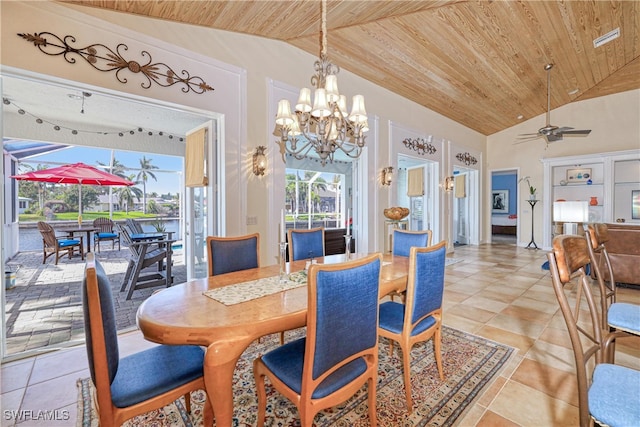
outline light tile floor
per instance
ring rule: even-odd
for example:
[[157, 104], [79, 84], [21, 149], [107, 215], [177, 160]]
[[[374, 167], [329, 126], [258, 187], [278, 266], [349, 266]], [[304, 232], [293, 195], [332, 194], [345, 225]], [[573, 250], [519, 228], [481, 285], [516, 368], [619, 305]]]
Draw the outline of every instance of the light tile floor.
[[[564, 321], [559, 311], [548, 273], [540, 268], [546, 257], [545, 251], [535, 251], [504, 244], [457, 247], [454, 256], [464, 261], [447, 267], [444, 316], [446, 325], [510, 345], [517, 349], [509, 364], [458, 423], [462, 426], [578, 426], [577, 399], [573, 357]], [[2, 426], [68, 426], [76, 423], [77, 379], [88, 376], [85, 348], [81, 346], [12, 362], [2, 366]], [[619, 341], [615, 362], [640, 369], [640, 340], [631, 338]], [[138, 330], [120, 335], [122, 356], [152, 345], [144, 340]], [[619, 300], [640, 304], [640, 289], [619, 288]], [[56, 411], [58, 420], [33, 420], [41, 411]], [[22, 418], [17, 424], [11, 411], [21, 411]]]

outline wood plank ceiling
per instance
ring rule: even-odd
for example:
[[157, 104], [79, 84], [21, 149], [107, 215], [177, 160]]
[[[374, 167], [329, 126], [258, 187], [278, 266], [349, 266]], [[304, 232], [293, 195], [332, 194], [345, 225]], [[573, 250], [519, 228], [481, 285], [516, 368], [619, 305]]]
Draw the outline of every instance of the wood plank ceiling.
[[[546, 112], [546, 63], [553, 62], [551, 108], [556, 108], [570, 102], [640, 88], [640, 2], [627, 0], [593, 1], [373, 1], [329, 0], [327, 9], [328, 51], [330, 59], [341, 67], [485, 135], [489, 135]], [[79, 0], [72, 3], [282, 40], [313, 54], [319, 55], [320, 7], [319, 1], [213, 1]], [[593, 40], [619, 27], [621, 37], [599, 48], [594, 47]], [[314, 71], [309, 63], [309, 77]]]

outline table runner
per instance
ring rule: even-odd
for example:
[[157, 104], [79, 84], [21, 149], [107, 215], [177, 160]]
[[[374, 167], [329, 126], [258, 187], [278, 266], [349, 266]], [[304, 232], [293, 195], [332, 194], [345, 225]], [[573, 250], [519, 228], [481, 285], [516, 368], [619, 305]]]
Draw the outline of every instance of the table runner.
[[269, 277], [240, 283], [206, 291], [202, 294], [225, 305], [232, 305], [248, 301], [276, 293], [303, 286], [307, 284], [307, 275], [306, 271], [301, 271], [289, 274], [288, 280], [279, 281], [279, 276]]

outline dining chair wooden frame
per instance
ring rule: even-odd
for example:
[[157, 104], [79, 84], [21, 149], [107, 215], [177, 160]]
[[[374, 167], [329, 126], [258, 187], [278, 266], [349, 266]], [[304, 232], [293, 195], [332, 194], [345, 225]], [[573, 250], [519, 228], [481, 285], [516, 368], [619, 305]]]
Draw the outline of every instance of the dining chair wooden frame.
[[[295, 261], [305, 259], [324, 257], [325, 251], [325, 234], [324, 227], [315, 227], [317, 228], [305, 229], [292, 229], [288, 230], [288, 249], [289, 261]], [[302, 245], [306, 245], [311, 248], [310, 252], [305, 249], [299, 249]]]
[[[547, 254], [553, 288], [569, 333], [574, 355], [578, 387], [579, 411], [579, 421], [581, 427], [593, 426], [594, 420], [603, 425], [637, 425], [640, 421], [640, 406], [637, 399], [640, 394], [640, 371], [613, 364], [605, 363], [605, 347], [601, 317], [591, 290], [591, 280], [586, 273], [586, 267], [591, 261], [588, 249], [589, 243], [584, 237], [576, 235], [561, 235], [554, 238], [552, 251]], [[589, 321], [581, 313], [584, 309], [583, 299], [588, 310]]]
[[206, 243], [208, 265], [208, 273], [209, 277], [220, 274], [260, 267], [260, 237], [259, 232], [247, 235], [230, 237], [207, 236]]
[[398, 342], [401, 348], [403, 363], [403, 375], [407, 407], [410, 414], [413, 409], [413, 402], [411, 392], [410, 368], [411, 364], [411, 349], [417, 343], [433, 339], [434, 353], [440, 379], [444, 380], [441, 352], [442, 328], [442, 306], [444, 291], [445, 259], [446, 255], [446, 241], [442, 241], [437, 244], [426, 247], [411, 247], [409, 258], [409, 273], [404, 304], [391, 301], [384, 302], [380, 307], [380, 320], [378, 330], [379, 335], [388, 339], [390, 343], [390, 355], [393, 355], [393, 342]]
[[590, 265], [593, 270], [599, 288], [600, 300], [601, 325], [608, 334], [605, 339], [605, 360], [611, 363], [615, 361], [615, 339], [624, 337], [640, 335], [640, 308], [637, 304], [623, 303], [616, 302], [617, 294], [617, 287], [614, 270], [605, 244], [609, 239], [608, 228], [606, 224], [600, 223], [595, 223], [585, 226], [585, 235], [589, 257], [591, 261]]
[[[200, 347], [186, 345], [176, 346], [160, 345], [120, 359], [118, 352], [118, 342], [111, 288], [107, 276], [91, 252], [87, 257], [83, 287], [83, 305], [85, 316], [86, 343], [91, 375], [96, 391], [96, 396], [100, 426], [119, 426], [132, 417], [166, 406], [184, 395], [187, 412], [191, 412], [190, 391], [205, 389], [203, 373], [204, 352]], [[213, 412], [208, 397], [204, 405], [204, 417], [205, 425], [213, 425]], [[149, 383], [128, 385], [129, 375], [132, 377], [141, 376]], [[117, 401], [130, 399], [135, 403], [125, 406], [115, 406]]]
[[68, 254], [68, 258], [70, 259], [78, 248], [82, 260], [84, 260], [84, 244], [82, 235], [77, 238], [59, 237], [56, 236], [54, 228], [49, 224], [40, 220], [37, 225], [43, 239], [43, 265], [50, 256], [55, 255], [55, 265], [57, 265], [62, 253]]
[[116, 242], [118, 246], [118, 250], [121, 250], [120, 233], [116, 228], [114, 223], [111, 219], [104, 217], [100, 217], [93, 220], [93, 227], [96, 229], [94, 233], [94, 251], [101, 252], [100, 243], [103, 241], [112, 241], [112, 250], [115, 249]]
[[[378, 361], [378, 337], [377, 333], [379, 286], [382, 254], [374, 254], [357, 260], [336, 264], [314, 264], [309, 269], [308, 277], [307, 336], [274, 349], [254, 361], [254, 374], [258, 396], [258, 426], [264, 426], [266, 407], [265, 376], [269, 379], [274, 388], [294, 403], [298, 408], [302, 426], [312, 426], [315, 415], [323, 409], [335, 406], [346, 400], [367, 384], [369, 421], [372, 426], [377, 426], [376, 409], [376, 396]], [[287, 384], [278, 374], [287, 373]]]

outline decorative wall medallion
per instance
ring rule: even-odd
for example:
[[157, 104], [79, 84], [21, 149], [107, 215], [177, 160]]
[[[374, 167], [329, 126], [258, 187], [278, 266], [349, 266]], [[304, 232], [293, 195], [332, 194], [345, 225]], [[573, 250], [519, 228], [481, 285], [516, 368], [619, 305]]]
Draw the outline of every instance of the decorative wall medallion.
[[[126, 60], [122, 54], [129, 49], [125, 44], [121, 43], [116, 47], [115, 51], [102, 44], [94, 44], [80, 48], [70, 46], [77, 41], [74, 36], [68, 35], [63, 38], [49, 32], [31, 34], [18, 34], [18, 36], [34, 44], [39, 50], [48, 55], [53, 56], [62, 55], [69, 64], [76, 64], [76, 54], [98, 71], [107, 72], [115, 71], [116, 79], [122, 83], [127, 83], [128, 79], [120, 74], [125, 70], [137, 74], [141, 74], [148, 80], [140, 85], [145, 89], [151, 88], [152, 81], [163, 87], [167, 87], [177, 84], [185, 85], [180, 89], [185, 93], [192, 91], [199, 94], [215, 90], [200, 77], [191, 75], [185, 70], [181, 71], [180, 76], [170, 67], [163, 63], [152, 63], [151, 55], [146, 51], [141, 51], [141, 56], [147, 59], [146, 65], [133, 60]], [[51, 41], [44, 36], [50, 36], [55, 40]]]
[[402, 142], [406, 147], [412, 149], [418, 153], [422, 155], [429, 154], [433, 154], [437, 151], [436, 147], [429, 142], [422, 138], [410, 139], [412, 138], [407, 138]]
[[462, 162], [466, 165], [474, 165], [477, 163], [477, 159], [467, 152], [463, 153], [460, 153], [456, 154], [456, 159], [457, 159]]

